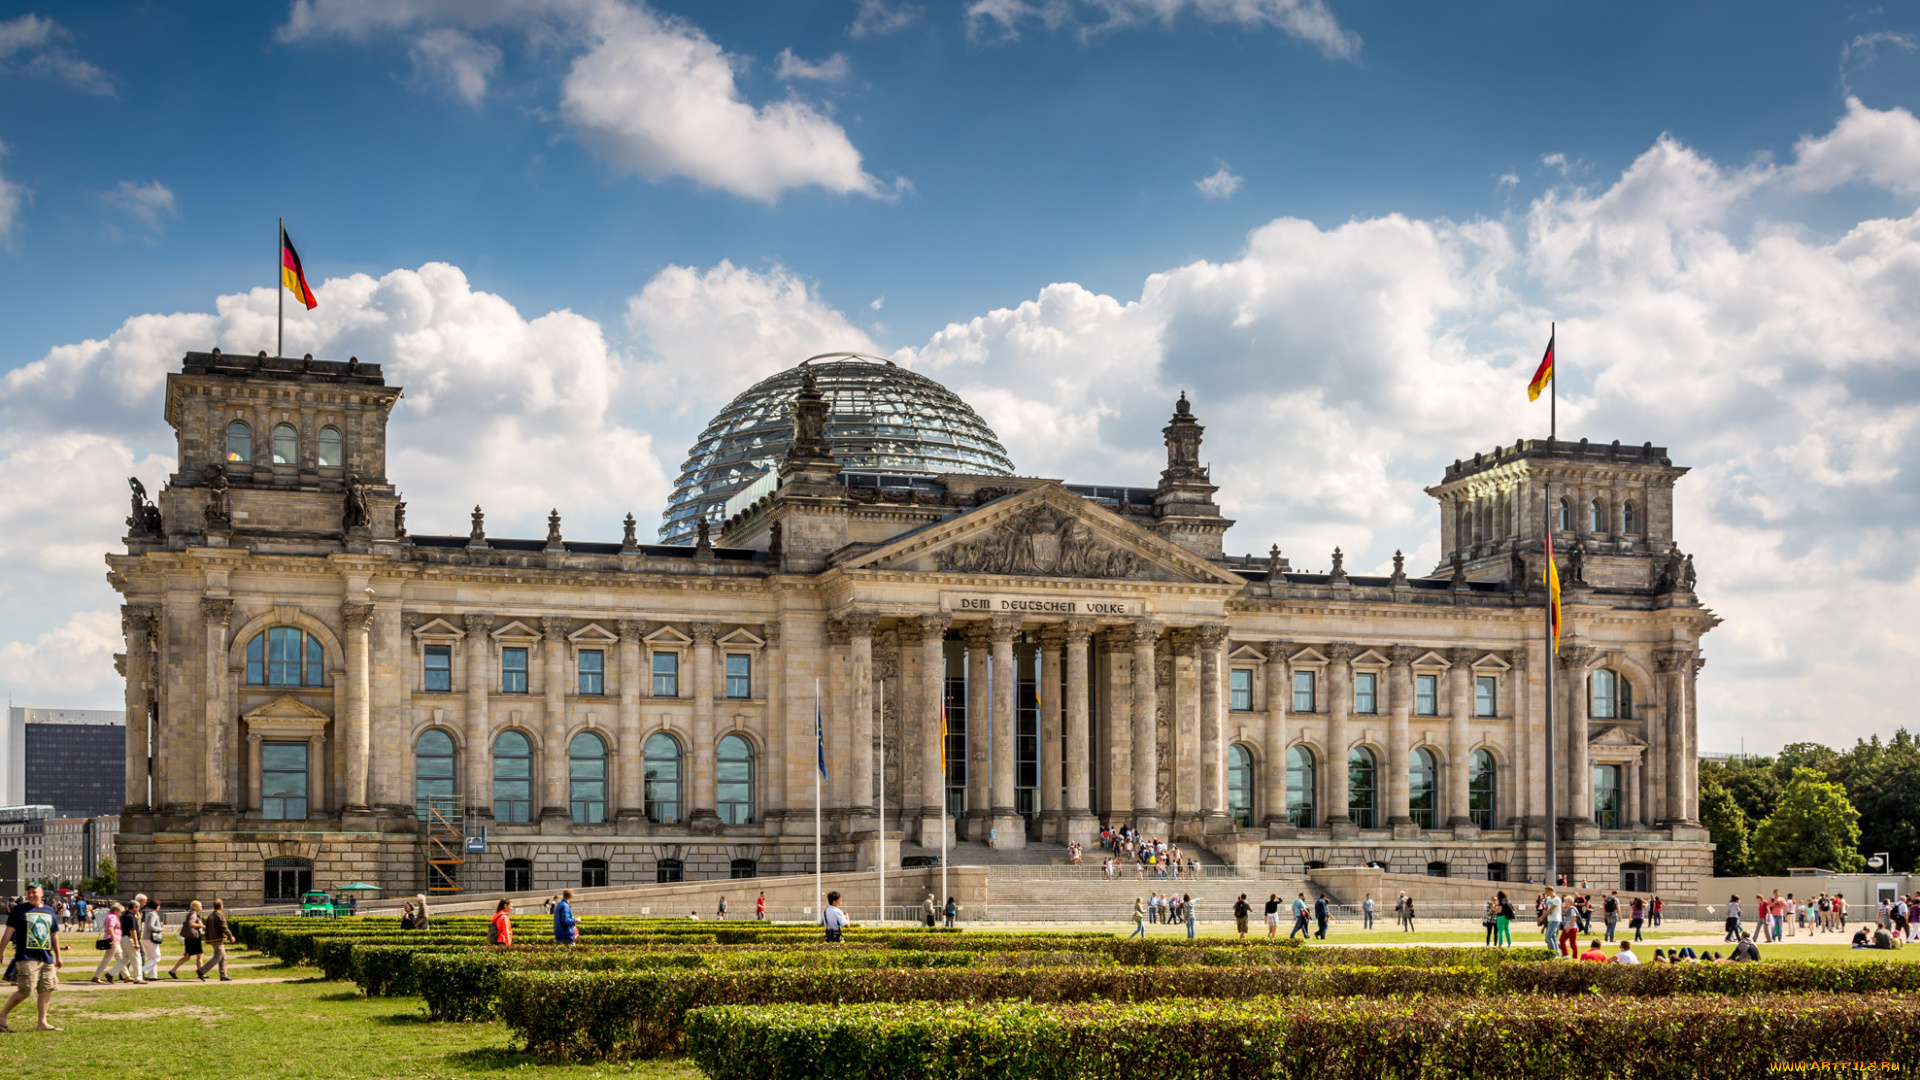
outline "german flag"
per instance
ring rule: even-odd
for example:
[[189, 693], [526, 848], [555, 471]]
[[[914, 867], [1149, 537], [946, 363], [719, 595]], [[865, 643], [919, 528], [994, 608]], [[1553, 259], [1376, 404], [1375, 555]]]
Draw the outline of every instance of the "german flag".
[[1553, 378], [1555, 363], [1555, 339], [1558, 333], [1550, 330], [1550, 340], [1542, 360], [1536, 370], [1528, 387], [1529, 401], [1535, 401]]
[[1544, 582], [1547, 587], [1550, 616], [1551, 652], [1556, 655], [1562, 627], [1561, 588], [1554, 556], [1552, 531], [1546, 535]]
[[282, 226], [280, 233], [280, 242], [283, 286], [294, 294], [299, 301], [309, 310], [317, 307], [317, 300], [305, 279], [301, 261]]

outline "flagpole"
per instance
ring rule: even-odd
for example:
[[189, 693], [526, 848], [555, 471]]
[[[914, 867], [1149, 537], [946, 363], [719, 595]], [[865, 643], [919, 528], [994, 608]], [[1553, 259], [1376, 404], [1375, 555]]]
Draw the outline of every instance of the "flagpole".
[[[821, 796], [822, 778], [818, 760], [817, 759], [814, 779], [815, 795], [816, 859], [816, 893], [814, 909], [817, 917], [824, 921], [824, 910], [822, 905], [821, 808]], [[816, 677], [816, 752], [820, 752], [819, 741], [822, 737], [821, 727], [820, 696], [819, 681]]]
[[1554, 679], [1555, 652], [1552, 566], [1553, 554], [1551, 535], [1555, 525], [1554, 507], [1549, 488], [1546, 513], [1547, 540], [1543, 548], [1549, 565], [1543, 574], [1545, 601], [1545, 689], [1544, 738], [1546, 746], [1546, 794], [1545, 883], [1550, 890], [1556, 886], [1557, 864], [1556, 836], [1557, 823], [1554, 703], [1555, 696]]
[[1557, 323], [1550, 323], [1550, 344], [1553, 348], [1554, 353], [1553, 368], [1549, 381], [1550, 385], [1550, 443], [1557, 438], [1557, 370], [1558, 366], [1557, 343]]
[[285, 257], [284, 252], [285, 241], [284, 230], [284, 218], [280, 217], [278, 221], [279, 234], [277, 238], [276, 252], [275, 289], [278, 299], [276, 358], [284, 355], [284, 300], [285, 290], [283, 281], [284, 273], [283, 269]]
[[941, 835], [941, 856], [940, 860], [941, 880], [939, 910], [943, 915], [948, 894], [947, 866], [949, 813], [946, 790], [948, 779], [947, 744], [947, 722], [944, 697], [945, 693], [945, 681], [943, 677], [941, 684], [941, 707], [940, 747], [941, 773], [939, 778], [938, 793], [939, 797], [938, 808], [942, 824]]
[[879, 895], [880, 907], [879, 924], [884, 925], [886, 921], [886, 869], [885, 804], [886, 800], [885, 777], [886, 766], [885, 753], [885, 727], [884, 696], [885, 684], [882, 680], [878, 685], [878, 690], [875, 714], [881, 725], [879, 776], [879, 799], [878, 803], [879, 819]]

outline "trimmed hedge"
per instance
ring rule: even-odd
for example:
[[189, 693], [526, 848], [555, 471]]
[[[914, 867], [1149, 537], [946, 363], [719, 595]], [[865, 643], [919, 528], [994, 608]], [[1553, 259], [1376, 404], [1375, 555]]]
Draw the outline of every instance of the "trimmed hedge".
[[1841, 1059], [1920, 1067], [1920, 1004], [1903, 998], [1765, 998], [1729, 1002], [1715, 998], [1550, 1000], [1515, 998], [1492, 1002], [1453, 998], [1357, 1001], [1189, 1001], [1061, 1006], [995, 1003], [963, 1009], [898, 1003], [823, 1009], [807, 1005], [699, 1008], [686, 1019], [686, 1044], [695, 1063], [713, 1080], [1097, 1080], [1140, 1075], [1162, 1080], [1239, 1080], [1250, 1077], [1312, 1077], [1323, 1080], [1557, 1077], [1689, 1080], [1702, 1075], [1741, 1080], [1769, 1077], [1775, 1064]]

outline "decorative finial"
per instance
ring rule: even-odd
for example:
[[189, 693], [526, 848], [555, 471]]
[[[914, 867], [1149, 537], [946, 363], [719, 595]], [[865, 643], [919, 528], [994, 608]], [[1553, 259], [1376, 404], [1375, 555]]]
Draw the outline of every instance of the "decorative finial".
[[546, 550], [563, 550], [563, 544], [561, 532], [561, 519], [556, 507], [550, 511], [548, 522], [548, 531], [546, 545]]
[[1395, 586], [1404, 586], [1407, 582], [1404, 566], [1405, 562], [1404, 553], [1396, 548], [1393, 558], [1393, 568], [1391, 584]]
[[713, 551], [710, 536], [710, 522], [703, 516], [698, 520], [695, 550], [696, 557], [712, 557]]
[[469, 546], [476, 547], [486, 547], [486, 537], [484, 531], [484, 513], [480, 506], [476, 505], [471, 514], [471, 526]]
[[1344, 555], [1341, 549], [1337, 545], [1331, 554], [1332, 568], [1329, 576], [1330, 582], [1335, 584], [1346, 583], [1348, 579], [1344, 569]]
[[781, 522], [775, 521], [770, 525], [769, 530], [768, 560], [775, 565], [776, 570], [781, 568], [783, 556], [783, 530]]
[[622, 550], [627, 551], [637, 550], [636, 519], [630, 511], [625, 517], [623, 524], [623, 533]]

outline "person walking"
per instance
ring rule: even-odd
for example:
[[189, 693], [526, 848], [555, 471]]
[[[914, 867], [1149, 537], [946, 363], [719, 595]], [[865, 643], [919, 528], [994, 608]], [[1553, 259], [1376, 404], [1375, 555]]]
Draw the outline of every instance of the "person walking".
[[1193, 900], [1190, 894], [1182, 894], [1181, 903], [1188, 939], [1196, 938], [1197, 918], [1197, 905]]
[[1232, 908], [1238, 937], [1243, 940], [1247, 937], [1251, 907], [1247, 900], [1247, 894], [1241, 893]]
[[1294, 924], [1288, 936], [1291, 941], [1296, 933], [1304, 940], [1309, 936], [1308, 918], [1307, 913], [1308, 908], [1303, 892], [1298, 894], [1292, 905], [1292, 913], [1294, 917]]
[[1142, 898], [1136, 897], [1133, 906], [1132, 916], [1135, 923], [1135, 931], [1128, 937], [1145, 937], [1146, 913], [1146, 907]]
[[1515, 914], [1511, 901], [1503, 890], [1496, 893], [1496, 928], [1495, 945], [1511, 948], [1512, 942], [1510, 926]]
[[922, 904], [922, 914], [924, 926], [928, 928], [935, 928], [937, 921], [936, 902], [934, 893], [930, 890], [925, 895]]
[[[756, 898], [755, 916], [757, 921], [766, 921], [766, 897], [763, 889]], [[927, 924], [930, 928], [934, 924], [930, 912]], [[931, 891], [928, 895], [929, 904], [931, 904], [932, 896]]]
[[1277, 935], [1280, 902], [1277, 892], [1270, 894], [1269, 900], [1265, 903], [1264, 912], [1265, 920], [1268, 930], [1269, 940], [1273, 940]]
[[565, 889], [552, 907], [554, 941], [564, 945], [576, 945], [579, 939], [578, 920], [571, 909], [572, 889]]
[[134, 903], [121, 907], [118, 919], [121, 932], [118, 944], [121, 959], [116, 965], [121, 981], [144, 984], [143, 957], [140, 946], [140, 915], [146, 899], [143, 893], [135, 896]]
[[427, 898], [424, 894], [417, 894], [415, 898], [415, 923], [414, 928], [418, 930], [429, 930], [429, 914]]
[[1317, 927], [1316, 938], [1320, 940], [1326, 940], [1330, 916], [1330, 912], [1328, 900], [1325, 894], [1321, 893], [1316, 899], [1314, 907], [1314, 915]]
[[100, 926], [96, 947], [102, 954], [89, 983], [114, 982], [119, 973], [121, 958], [120, 940], [122, 932], [120, 918], [122, 903], [113, 900], [108, 907], [98, 909]]
[[1407, 896], [1402, 913], [1405, 932], [1412, 933], [1415, 928], [1415, 905], [1413, 897]]
[[1615, 940], [1616, 928], [1620, 918], [1620, 906], [1617, 891], [1608, 893], [1603, 903], [1603, 911], [1605, 927], [1605, 935], [1604, 940], [1609, 943]]
[[1558, 954], [1560, 922], [1562, 911], [1562, 902], [1550, 885], [1540, 899], [1539, 913], [1537, 921], [1542, 930], [1545, 945]]
[[[182, 943], [182, 952], [168, 972], [168, 978], [178, 979], [178, 968], [192, 958], [204, 956], [204, 943], [205, 923], [201, 914], [202, 906], [198, 900], [190, 901], [189, 907], [178, 934]], [[193, 966], [197, 969], [200, 959], [192, 959]]]
[[[58, 988], [58, 972], [62, 965], [58, 916], [52, 907], [45, 904], [45, 892], [39, 884], [32, 884], [26, 889], [22, 902], [12, 907], [0, 932], [0, 956], [10, 940], [14, 946], [15, 991], [0, 1009], [0, 1033], [10, 1032], [7, 1021], [14, 1009], [30, 997], [36, 997], [37, 1020], [36, 1031], [60, 1031], [48, 1021], [48, 1014], [52, 995]], [[24, 1074], [36, 1071], [25, 1067], [29, 1059], [17, 1056], [16, 1061]]]
[[1404, 924], [1404, 912], [1407, 902], [1407, 894], [1403, 891], [1397, 895], [1394, 907], [1394, 913], [1396, 924]]
[[827, 894], [827, 907], [822, 911], [821, 918], [825, 936], [824, 940], [828, 943], [842, 943], [844, 939], [844, 931], [851, 921], [840, 905], [840, 892], [832, 891]]
[[945, 928], [950, 929], [954, 928], [959, 908], [955, 897], [949, 896], [944, 907], [944, 920]]
[[1362, 909], [1364, 930], [1372, 930], [1374, 923], [1374, 900], [1368, 892], [1363, 898]]
[[512, 911], [512, 904], [510, 900], [503, 898], [497, 902], [496, 910], [489, 923], [489, 943], [498, 946], [511, 946], [513, 942], [513, 933], [511, 921]]
[[205, 940], [212, 946], [212, 954], [195, 969], [199, 981], [205, 981], [208, 970], [217, 970], [219, 981], [233, 981], [228, 974], [226, 945], [233, 940], [224, 911], [223, 901], [217, 897], [213, 902], [211, 912], [204, 918]]
[[158, 900], [149, 898], [141, 914], [141, 939], [140, 944], [143, 956], [142, 978], [149, 981], [158, 979], [162, 945], [164, 938], [164, 925]]
[[1636, 897], [1631, 901], [1629, 926], [1633, 933], [1633, 940], [1637, 942], [1643, 940], [1642, 930], [1645, 916], [1645, 902], [1642, 898]]
[[717, 920], [724, 920], [727, 918], [728, 910], [726, 898], [722, 895], [718, 900], [718, 905], [716, 915]]
[[1651, 900], [1648, 909], [1651, 927], [1658, 929], [1661, 925], [1664, 903], [1656, 894]]
[[1725, 934], [1723, 940], [1727, 942], [1733, 942], [1741, 932], [1742, 911], [1738, 894], [1731, 896], [1725, 912]]

